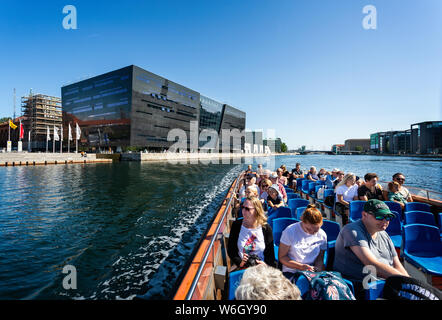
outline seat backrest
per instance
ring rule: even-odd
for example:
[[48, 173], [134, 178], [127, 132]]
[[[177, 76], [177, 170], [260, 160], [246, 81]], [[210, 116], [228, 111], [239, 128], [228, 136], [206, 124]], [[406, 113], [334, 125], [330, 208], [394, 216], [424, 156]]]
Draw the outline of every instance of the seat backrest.
[[316, 182], [310, 182], [308, 185], [308, 192], [310, 193], [315, 190]]
[[297, 178], [296, 181], [298, 190], [299, 189], [302, 187], [302, 181], [306, 179], [304, 178]]
[[441, 211], [438, 215], [438, 222], [440, 231], [442, 232], [442, 213]]
[[327, 235], [327, 241], [334, 241], [336, 240], [338, 236], [340, 231], [340, 227], [339, 223], [333, 221], [327, 220], [323, 220], [323, 224], [321, 227], [325, 232]]
[[427, 204], [423, 203], [415, 202], [409, 202], [405, 204], [405, 207], [404, 212], [415, 211], [422, 211], [431, 212], [431, 206]]
[[301, 220], [301, 217], [307, 207], [298, 207], [296, 210], [296, 219]]
[[439, 229], [437, 227], [428, 225], [420, 224], [410, 224], [404, 226], [404, 237], [403, 241], [404, 245], [404, 252], [410, 254], [422, 257], [434, 257], [442, 255], [442, 245], [440, 237]]
[[304, 199], [290, 199], [289, 202], [289, 206], [293, 218], [297, 218], [297, 214], [296, 209], [299, 207], [307, 207], [309, 203], [309, 201]]
[[367, 287], [365, 290], [365, 299], [368, 300], [375, 300], [379, 298], [382, 298], [383, 294], [384, 284], [385, 286], [385, 280], [378, 280], [376, 281], [372, 281], [367, 283]]
[[355, 201], [350, 201], [349, 210], [349, 218], [353, 221], [359, 220], [362, 216], [363, 207], [366, 201], [357, 200]]
[[299, 222], [299, 220], [291, 218], [278, 218], [273, 220], [273, 236], [274, 244], [278, 246], [279, 246], [282, 233], [288, 226], [294, 223]]
[[241, 270], [230, 272], [229, 277], [229, 289], [228, 300], [235, 300], [235, 292], [240, 283], [241, 280], [244, 273], [246, 269], [242, 269], [244, 270]]
[[423, 211], [408, 211], [410, 212], [405, 212], [405, 224], [414, 224], [414, 223], [431, 225], [433, 226], [437, 226], [434, 215], [431, 213]]
[[401, 235], [402, 233], [401, 215], [398, 212], [392, 211], [393, 214], [395, 214], [395, 218], [391, 220], [390, 219], [389, 225], [385, 231], [391, 236], [397, 235]]
[[324, 198], [328, 196], [333, 196], [334, 192], [334, 190], [332, 189], [326, 189], [324, 192]]
[[307, 179], [306, 179], [302, 181], [302, 190], [306, 190], [306, 191], [308, 190], [308, 186], [311, 181]]
[[285, 187], [285, 190], [287, 194], [294, 193], [294, 190], [288, 187]]
[[287, 197], [288, 201], [290, 199], [296, 199], [301, 197], [298, 195], [299, 194], [294, 193], [287, 193]]
[[394, 211], [400, 213], [400, 217], [402, 221], [403, 219], [402, 209], [400, 205], [400, 204], [394, 201], [385, 201], [385, 204], [389, 207], [390, 211]]
[[286, 207], [280, 207], [277, 209], [272, 211], [270, 216], [269, 216], [267, 221], [268, 223], [272, 228], [273, 230], [273, 221], [278, 218], [292, 218], [292, 216], [290, 208]]

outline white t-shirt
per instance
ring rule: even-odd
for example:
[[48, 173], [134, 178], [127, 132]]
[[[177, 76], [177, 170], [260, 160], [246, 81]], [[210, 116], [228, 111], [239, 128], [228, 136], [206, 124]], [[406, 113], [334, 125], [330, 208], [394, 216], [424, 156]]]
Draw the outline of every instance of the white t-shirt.
[[343, 200], [347, 201], [348, 202], [353, 201], [354, 197], [358, 195], [357, 190], [358, 192], [358, 185], [356, 184], [350, 187], [349, 187], [345, 184], [338, 187], [337, 186], [336, 193], [336, 202], [338, 202], [338, 198], [337, 195], [343, 195]]
[[244, 252], [249, 255], [253, 254], [257, 255], [260, 259], [260, 260], [264, 261], [264, 257], [265, 243], [263, 232], [261, 226], [255, 229], [248, 229], [242, 225], [238, 238], [237, 246], [238, 246], [239, 255], [242, 260]]
[[[280, 240], [281, 243], [290, 247], [288, 252], [288, 256], [290, 259], [300, 263], [313, 265], [321, 250], [327, 250], [327, 235], [321, 228], [317, 233], [312, 235], [305, 232], [301, 226], [301, 222], [298, 222], [287, 227], [282, 233]], [[294, 272], [299, 271], [283, 265], [283, 272]]]

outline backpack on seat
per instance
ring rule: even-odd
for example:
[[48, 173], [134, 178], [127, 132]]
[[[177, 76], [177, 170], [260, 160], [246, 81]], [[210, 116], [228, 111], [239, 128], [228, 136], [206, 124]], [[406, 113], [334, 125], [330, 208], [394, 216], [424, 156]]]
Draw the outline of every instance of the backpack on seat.
[[339, 272], [327, 271], [318, 272], [304, 271], [298, 271], [295, 275], [297, 282], [304, 279], [303, 284], [309, 286], [302, 291], [302, 300], [356, 300], [351, 289], [349, 287], [345, 281], [341, 276]]
[[384, 286], [383, 293], [383, 298], [390, 300], [442, 300], [442, 294], [437, 288], [433, 287], [426, 283], [416, 279], [403, 276], [397, 275], [395, 276], [391, 276], [387, 278]]

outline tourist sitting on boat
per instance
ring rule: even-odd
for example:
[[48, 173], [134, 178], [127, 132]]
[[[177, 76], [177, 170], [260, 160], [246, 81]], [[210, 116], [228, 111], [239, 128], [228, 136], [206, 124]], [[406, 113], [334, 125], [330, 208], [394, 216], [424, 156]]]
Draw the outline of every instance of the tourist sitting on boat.
[[312, 166], [307, 174], [306, 178], [309, 180], [313, 181], [317, 181], [319, 180], [319, 176], [318, 178], [316, 167]]
[[274, 184], [278, 185], [280, 194], [281, 194], [283, 199], [286, 204], [287, 202], [287, 195], [286, 191], [284, 187], [281, 183], [278, 182], [278, 177], [276, 173], [275, 172], [271, 173], [270, 178], [269, 178], [272, 183], [273, 186]]
[[297, 184], [296, 179], [303, 178], [304, 176], [303, 172], [300, 167], [301, 165], [300, 163], [296, 163], [296, 165], [294, 169], [292, 169], [292, 177], [291, 184], [289, 180], [289, 186], [295, 189], [297, 188]]
[[[402, 194], [403, 198], [408, 202], [413, 202], [413, 199], [411, 194], [407, 188], [402, 185], [405, 183], [405, 176], [401, 173], [395, 173], [392, 178], [395, 183], [396, 181], [399, 185], [399, 189], [398, 192]], [[384, 192], [384, 200], [388, 201], [388, 192], [386, 189]]]
[[275, 184], [274, 184], [268, 188], [268, 193], [267, 202], [268, 206], [272, 208], [272, 209], [276, 209], [280, 207], [285, 206], [285, 202], [280, 192], [279, 191], [279, 186]]
[[326, 178], [327, 173], [325, 169], [323, 168], [322, 167], [317, 175], [320, 181], [321, 180], [325, 180]]
[[249, 164], [245, 172], [246, 174], [250, 173], [253, 173], [252, 167], [251, 163], [250, 166]]
[[290, 279], [296, 271], [321, 271], [325, 270], [323, 261], [325, 252], [327, 248], [327, 235], [321, 228], [323, 222], [323, 218], [321, 213], [314, 204], [309, 204], [301, 217], [301, 221], [290, 225], [283, 231], [280, 240], [279, 253], [278, 251], [279, 260], [283, 266], [282, 272]]
[[362, 186], [363, 184], [364, 186], [364, 182], [359, 176], [355, 176], [355, 183], [358, 187], [358, 188]]
[[245, 189], [249, 186], [250, 186], [256, 189], [256, 192], [259, 196], [260, 192], [259, 187], [255, 184], [256, 180], [256, 177], [250, 175], [246, 175], [245, 182], [243, 186], [241, 188], [239, 192], [239, 198], [241, 198], [245, 197]]
[[259, 197], [260, 199], [264, 199], [267, 200], [268, 194], [268, 188], [272, 186], [272, 182], [268, 179], [266, 179], [261, 181], [261, 188], [260, 186], [261, 193]]
[[388, 193], [387, 198], [388, 196], [388, 201], [391, 201], [398, 202], [404, 211], [405, 205], [407, 202], [402, 193], [399, 192], [399, 190], [400, 186], [398, 182], [394, 181], [388, 183]]
[[258, 180], [257, 178], [257, 183], [260, 188], [262, 187], [260, 186], [263, 180], [269, 179], [269, 177], [271, 173], [271, 171], [267, 169], [264, 170], [263, 169], [261, 175], [260, 173]]
[[287, 185], [288, 181], [288, 179], [284, 176], [283, 175], [283, 169], [279, 168], [276, 171], [278, 177], [277, 181], [284, 186], [285, 185]]
[[332, 177], [332, 181], [336, 180], [338, 177], [338, 173], [341, 171], [337, 168], [334, 168], [331, 172]]
[[264, 169], [262, 168], [262, 164], [258, 164], [256, 174], [257, 172], [258, 178], [258, 180], [260, 176], [264, 174]]
[[246, 199], [242, 205], [242, 209], [243, 219], [234, 221], [232, 225], [228, 242], [228, 254], [231, 260], [237, 268], [244, 268], [258, 264], [265, 263], [271, 266], [276, 266], [275, 260], [273, 238], [272, 229], [267, 223], [267, 217], [258, 198], [252, 197]]
[[290, 173], [287, 169], [285, 165], [284, 164], [280, 166], [281, 169], [283, 173], [281, 174], [288, 179], [288, 178], [290, 174]]
[[381, 185], [378, 184], [378, 177], [376, 173], [368, 173], [364, 175], [365, 184], [359, 187], [358, 190], [358, 196], [359, 200], [366, 201], [373, 199], [383, 200], [383, 196], [382, 189]]
[[259, 264], [249, 268], [244, 273], [240, 282], [240, 283], [235, 292], [235, 296], [236, 300], [301, 300], [301, 296], [299, 288], [286, 278], [280, 270], [263, 264]]
[[341, 182], [337, 185], [336, 190], [335, 206], [336, 210], [342, 217], [342, 221], [345, 226], [348, 220], [349, 202], [354, 200], [358, 200], [358, 185], [354, 182], [356, 182], [356, 178], [353, 173], [349, 173], [344, 176]]
[[333, 182], [333, 188], [336, 192], [336, 189], [337, 185], [341, 182], [345, 174], [343, 171], [338, 171], [337, 173], [337, 177]]
[[333, 269], [341, 273], [343, 278], [353, 281], [357, 300], [363, 296], [362, 282], [367, 276], [371, 276], [384, 279], [394, 275], [409, 276], [399, 260], [393, 243], [386, 231], [389, 224], [389, 220], [395, 216], [384, 202], [376, 199], [371, 199], [366, 202], [363, 207], [362, 218], [343, 227], [338, 236], [335, 246], [335, 256]]

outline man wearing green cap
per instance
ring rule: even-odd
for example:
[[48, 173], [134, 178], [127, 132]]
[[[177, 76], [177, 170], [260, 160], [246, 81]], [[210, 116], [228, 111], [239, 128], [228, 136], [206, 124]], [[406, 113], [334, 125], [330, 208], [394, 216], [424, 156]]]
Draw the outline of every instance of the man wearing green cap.
[[334, 270], [340, 272], [343, 277], [354, 282], [357, 297], [362, 291], [362, 285], [364, 278], [371, 275], [377, 279], [381, 278], [385, 279], [393, 275], [398, 275], [409, 276], [399, 260], [394, 245], [386, 231], [390, 220], [395, 217], [386, 204], [378, 199], [371, 199], [364, 204], [361, 220], [345, 225], [341, 231], [336, 241], [335, 250]]

